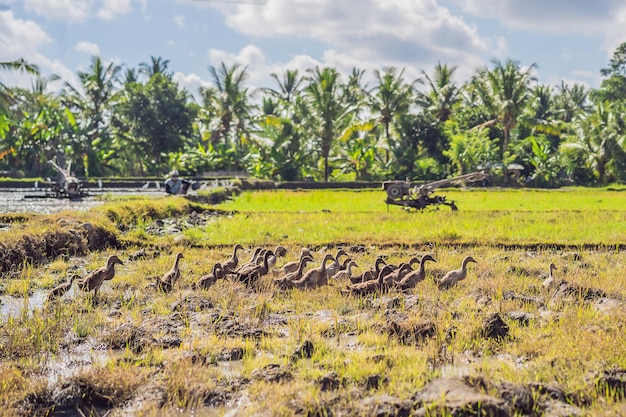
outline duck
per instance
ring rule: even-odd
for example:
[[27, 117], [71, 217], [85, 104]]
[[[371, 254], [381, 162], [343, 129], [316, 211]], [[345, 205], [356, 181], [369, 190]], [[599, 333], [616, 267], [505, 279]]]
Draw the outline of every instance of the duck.
[[221, 265], [221, 267], [224, 271], [225, 273], [229, 273], [234, 272], [238, 265], [239, 261], [237, 254], [238, 249], [239, 250], [243, 250], [244, 248], [241, 244], [237, 243], [234, 247], [233, 249], [233, 253], [230, 259], [229, 259]]
[[393, 272], [392, 267], [388, 265], [383, 266], [380, 270], [377, 278], [362, 282], [350, 285], [347, 287], [341, 290], [341, 293], [345, 295], [358, 295], [360, 296], [370, 294], [374, 292], [379, 291], [383, 286], [384, 277]]
[[260, 254], [264, 249], [260, 247], [256, 247], [253, 252], [251, 259], [245, 263], [239, 266], [240, 267], [232, 271], [236, 274], [251, 266], [255, 266]]
[[273, 252], [273, 255], [268, 259], [268, 263], [270, 268], [274, 268], [276, 264], [278, 256], [279, 257], [283, 257], [287, 254], [287, 249], [280, 245], [278, 245]]
[[423, 256], [421, 260], [419, 269], [410, 272], [406, 275], [400, 281], [396, 283], [396, 288], [402, 291], [409, 289], [414, 288], [417, 284], [425, 279], [425, 263], [428, 261], [438, 262], [430, 255], [428, 254]]
[[179, 279], [181, 275], [179, 267], [180, 260], [184, 258], [183, 253], [179, 252], [176, 256], [175, 262], [172, 268], [167, 272], [160, 278], [157, 277], [157, 288], [165, 292], [170, 292], [175, 284]]
[[309, 257], [313, 260], [313, 256], [308, 248], [303, 247], [300, 252], [300, 258], [296, 261], [288, 262], [278, 271], [276, 275], [280, 276], [284, 276], [292, 273], [297, 271], [299, 267], [300, 263], [304, 257]]
[[333, 260], [334, 258], [332, 254], [326, 254], [323, 259], [321, 265], [317, 268], [312, 269], [303, 274], [302, 278], [293, 282], [296, 288], [307, 288], [311, 289], [319, 287], [327, 284], [328, 278], [326, 272], [326, 266], [327, 262]]
[[466, 278], [467, 274], [466, 265], [471, 262], [477, 263], [475, 259], [471, 256], [467, 256], [462, 260], [462, 265], [460, 269], [453, 270], [448, 272], [445, 276], [438, 281], [437, 285], [439, 289], [443, 289], [448, 288], [454, 286], [458, 282]]
[[192, 289], [208, 289], [220, 279], [224, 277], [226, 273], [224, 268], [220, 263], [216, 263], [213, 268], [211, 273], [203, 276], [195, 283], [192, 285]]
[[303, 256], [300, 261], [297, 270], [291, 273], [285, 275], [281, 278], [275, 280], [274, 282], [279, 288], [283, 289], [294, 288], [295, 286], [294, 282], [302, 278], [303, 272], [306, 264], [313, 261], [313, 258], [309, 256]]
[[378, 257], [375, 262], [374, 268], [366, 271], [360, 276], [355, 277], [351, 277], [351, 281], [353, 284], [358, 283], [365, 282], [377, 279], [380, 271], [382, 267], [386, 265], [386, 261], [382, 258]]
[[78, 288], [84, 292], [94, 291], [93, 303], [97, 300], [97, 294], [102, 284], [106, 280], [111, 280], [115, 275], [115, 264], [125, 265], [124, 264], [117, 255], [110, 255], [108, 258], [105, 266], [99, 268], [93, 271], [84, 278], [80, 279], [78, 282]]
[[326, 271], [327, 277], [328, 279], [334, 276], [341, 269], [341, 265], [339, 261], [340, 257], [346, 255], [344, 256], [348, 256], [347, 252], [343, 249], [340, 248], [333, 259], [333, 262], [326, 267]]
[[553, 286], [555, 282], [555, 277], [554, 279], [553, 272], [558, 269], [557, 268], [554, 263], [550, 263], [549, 268], [549, 273], [547, 278], [543, 281], [542, 286], [547, 289]]
[[250, 284], [255, 281], [262, 276], [266, 275], [269, 271], [269, 258], [275, 254], [270, 250], [266, 250], [262, 259], [262, 263], [255, 267], [238, 274], [237, 275], [238, 280], [245, 283], [246, 285]]
[[335, 274], [334, 277], [337, 280], [351, 279], [352, 277], [352, 268], [357, 267], [358, 267], [357, 263], [355, 261], [348, 258], [346, 267]]
[[419, 263], [419, 258], [415, 257], [413, 257], [406, 263], [402, 262], [398, 264], [387, 264], [393, 269], [391, 270], [396, 271], [402, 267], [407, 264], [411, 266], [412, 269], [413, 264]]
[[402, 280], [407, 274], [413, 271], [411, 264], [407, 263], [403, 263], [398, 266], [398, 268], [394, 270], [383, 278], [383, 288], [388, 289], [394, 286], [398, 282]]
[[70, 290], [74, 280], [82, 278], [78, 275], [75, 274], [70, 277], [69, 281], [62, 283], [51, 289], [47, 297], [47, 302], [50, 302], [61, 297]]

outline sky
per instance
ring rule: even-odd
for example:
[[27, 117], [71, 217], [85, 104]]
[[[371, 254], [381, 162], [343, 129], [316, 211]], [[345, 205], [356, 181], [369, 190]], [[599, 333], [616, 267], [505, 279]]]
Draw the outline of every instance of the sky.
[[[247, 68], [249, 87], [276, 87], [269, 74], [280, 74], [286, 69], [298, 69], [303, 72], [316, 66], [333, 66], [347, 77], [354, 67], [366, 70], [366, 82], [374, 70], [392, 66], [405, 70], [404, 77], [408, 82], [418, 78], [423, 70], [429, 75], [438, 62], [458, 67], [454, 77], [458, 84], [464, 82], [481, 67], [493, 67], [493, 59], [519, 61], [521, 66], [538, 65], [534, 76], [542, 84], [580, 83], [597, 89], [601, 82], [600, 69], [607, 67], [615, 49], [626, 40], [626, 1], [621, 0], [157, 0], [0, 0], [0, 62], [23, 58], [38, 65], [43, 75], [55, 74], [77, 87], [77, 71], [88, 71], [92, 55], [98, 55], [105, 61], [135, 67], [155, 56], [167, 60], [177, 82], [195, 94], [200, 86], [211, 86], [210, 66], [239, 63]], [[30, 78], [0, 70], [0, 83], [30, 87]]]

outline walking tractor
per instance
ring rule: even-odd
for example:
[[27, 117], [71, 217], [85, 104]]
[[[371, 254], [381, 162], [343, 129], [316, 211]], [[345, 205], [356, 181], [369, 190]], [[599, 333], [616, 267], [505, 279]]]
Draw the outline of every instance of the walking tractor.
[[437, 189], [470, 182], [476, 182], [480, 181], [484, 182], [489, 180], [489, 174], [482, 172], [474, 172], [449, 179], [441, 180], [414, 186], [408, 181], [389, 181], [383, 182], [383, 190], [385, 190], [387, 195], [386, 204], [403, 206], [407, 210], [413, 208], [421, 210], [431, 205], [447, 205], [454, 211], [458, 210], [454, 201], [448, 201], [445, 196], [431, 194]]

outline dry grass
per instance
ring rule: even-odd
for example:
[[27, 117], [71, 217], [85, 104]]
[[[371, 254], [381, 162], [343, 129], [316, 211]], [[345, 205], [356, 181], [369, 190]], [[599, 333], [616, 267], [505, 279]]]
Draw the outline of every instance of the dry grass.
[[[4, 282], [5, 292], [22, 296], [39, 289], [47, 289], [73, 271], [84, 273], [102, 265], [109, 254], [118, 253], [125, 262], [112, 281], [104, 282], [99, 301], [94, 307], [90, 295], [77, 290], [52, 306], [25, 310], [0, 322], [0, 401], [12, 414], [27, 414], [35, 410], [48, 410], [52, 405], [40, 399], [51, 389], [40, 384], [52, 365], [60, 361], [68, 367], [68, 374], [51, 386], [52, 390], [69, 383], [77, 393], [66, 405], [83, 397], [82, 406], [92, 405], [121, 414], [158, 415], [174, 409], [208, 409], [222, 413], [235, 408], [238, 415], [293, 415], [294, 411], [318, 416], [338, 409], [350, 414], [366, 413], [355, 406], [367, 397], [383, 394], [406, 400], [435, 377], [455, 375], [469, 375], [516, 384], [543, 383], [557, 386], [566, 393], [585, 397], [579, 404], [590, 413], [603, 409], [618, 410], [624, 405], [619, 393], [595, 387], [603, 370], [626, 369], [626, 334], [623, 327], [626, 317], [626, 264], [621, 253], [614, 250], [563, 249], [543, 247], [532, 250], [504, 250], [492, 245], [378, 245], [356, 239], [343, 241], [347, 248], [363, 244], [365, 252], [349, 252], [359, 265], [356, 274], [372, 266], [377, 256], [384, 256], [389, 263], [396, 263], [430, 252], [438, 262], [427, 264], [427, 279], [407, 294], [393, 292], [361, 298], [342, 296], [339, 290], [348, 283], [331, 281], [331, 285], [313, 290], [279, 291], [266, 276], [253, 289], [236, 282], [221, 280], [207, 290], [191, 291], [192, 283], [231, 255], [231, 247], [209, 244], [190, 247], [172, 236], [161, 238], [146, 235], [147, 240], [162, 250], [157, 257], [128, 260], [138, 247], [92, 252], [84, 257], [60, 259], [46, 265], [24, 267], [19, 278]], [[557, 277], [575, 285], [601, 289], [617, 304], [608, 305], [574, 294], [564, 298], [541, 286], [550, 261], [558, 266]], [[279, 237], [253, 236], [240, 258], [247, 261], [255, 245], [273, 248], [279, 243], [286, 245], [289, 254], [277, 265], [297, 258], [301, 245], [314, 246], [316, 263], [332, 249]], [[472, 255], [479, 263], [469, 265], [468, 278], [446, 292], [438, 290], [434, 280], [459, 265], [465, 255]], [[171, 293], [160, 293], [154, 286], [154, 279], [171, 268], [176, 252], [182, 251], [181, 278]], [[91, 349], [109, 360], [81, 369], [62, 359], [63, 355]], [[501, 340], [484, 337], [483, 322], [496, 312], [509, 327], [509, 335]], [[527, 314], [527, 324], [511, 318], [517, 311]], [[247, 220], [263, 228], [261, 217], [251, 216]], [[337, 384], [329, 392], [321, 388], [327, 383]], [[309, 353], [301, 353], [308, 342], [313, 348]]]

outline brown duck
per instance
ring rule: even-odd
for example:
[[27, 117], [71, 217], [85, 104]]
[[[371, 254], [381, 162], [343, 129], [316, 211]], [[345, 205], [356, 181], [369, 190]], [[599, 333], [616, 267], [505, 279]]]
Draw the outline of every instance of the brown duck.
[[170, 292], [173, 288], [174, 284], [180, 279], [181, 273], [179, 267], [180, 260], [184, 258], [183, 254], [179, 252], [176, 256], [175, 262], [172, 268], [161, 277], [156, 279], [156, 284], [158, 289], [164, 292]]
[[334, 275], [334, 279], [338, 280], [351, 279], [352, 277], [352, 268], [357, 267], [358, 267], [357, 263], [355, 261], [348, 258], [347, 260], [346, 267], [341, 269], [338, 273]]
[[402, 278], [402, 280], [396, 283], [396, 288], [403, 291], [409, 289], [414, 288], [417, 284], [425, 279], [425, 262], [430, 261], [437, 262], [431, 255], [425, 255], [421, 260], [419, 269], [410, 272]]
[[106, 265], [93, 271], [84, 278], [78, 281], [78, 288], [84, 292], [94, 291], [94, 295], [93, 299], [94, 303], [97, 298], [97, 294], [102, 284], [105, 280], [111, 280], [115, 275], [115, 265], [117, 264], [124, 265], [117, 255], [111, 255], [107, 260]]
[[380, 257], [376, 259], [374, 268], [366, 271], [359, 276], [355, 277], [351, 277], [351, 281], [353, 284], [357, 283], [366, 282], [372, 280], [376, 280], [379, 274], [382, 267], [386, 265], [385, 260]]
[[557, 268], [554, 263], [550, 263], [549, 268], [549, 274], [547, 278], [543, 281], [542, 286], [547, 289], [553, 286], [555, 282], [555, 277], [554, 279], [553, 272], [558, 269]]
[[239, 273], [252, 266], [256, 266], [257, 264], [257, 260], [264, 249], [260, 247], [256, 247], [253, 252], [251, 259], [241, 265], [233, 271], [235, 274]]
[[458, 282], [466, 278], [467, 274], [466, 265], [471, 262], [477, 263], [472, 256], [468, 256], [463, 259], [461, 268], [454, 270], [448, 272], [437, 284], [439, 289], [445, 289], [454, 286]]
[[280, 245], [278, 245], [273, 252], [273, 255], [268, 258], [268, 264], [270, 268], [274, 268], [277, 262], [277, 258], [279, 257], [283, 257], [287, 254], [287, 249]]
[[297, 270], [291, 273], [285, 275], [281, 278], [275, 280], [274, 283], [281, 289], [295, 288], [295, 281], [302, 279], [304, 269], [307, 263], [312, 262], [313, 258], [309, 256], [303, 256], [301, 259]]
[[237, 254], [238, 249], [239, 250], [243, 250], [244, 249], [242, 245], [237, 243], [234, 247], [233, 249], [233, 253], [230, 259], [229, 259], [221, 265], [221, 267], [224, 271], [226, 273], [230, 273], [234, 272], [238, 265], [239, 261]]
[[220, 263], [216, 263], [213, 268], [212, 273], [202, 276], [197, 283], [192, 284], [192, 289], [207, 289], [217, 282], [217, 280], [223, 278], [226, 274], [224, 269]]
[[341, 264], [339, 260], [341, 256], [348, 256], [347, 252], [343, 249], [339, 249], [336, 254], [334, 258], [332, 263], [327, 266], [326, 269], [327, 278], [329, 278], [333, 277], [336, 273], [340, 271], [341, 267]]
[[268, 273], [270, 268], [269, 265], [269, 258], [275, 254], [270, 250], [265, 251], [263, 256], [262, 263], [254, 268], [252, 268], [241, 273], [238, 273], [237, 276], [238, 280], [248, 285], [257, 280]]
[[328, 284], [328, 278], [326, 272], [326, 263], [334, 258], [332, 254], [326, 254], [322, 261], [321, 265], [317, 268], [312, 269], [303, 274], [302, 278], [294, 282], [294, 286], [297, 288], [310, 288], [310, 289], [319, 287]]
[[58, 285], [51, 289], [47, 297], [47, 302], [50, 302], [56, 299], [60, 298], [71, 289], [72, 284], [75, 279], [80, 279], [80, 276], [75, 274], [70, 277], [70, 280]]
[[350, 285], [344, 289], [341, 290], [342, 294], [347, 295], [358, 295], [360, 296], [370, 294], [374, 292], [379, 291], [383, 288], [384, 277], [393, 272], [392, 266], [386, 265], [379, 271], [378, 278]]
[[276, 275], [283, 277], [287, 275], [297, 271], [299, 267], [300, 263], [304, 257], [309, 257], [313, 260], [313, 256], [308, 248], [302, 248], [300, 252], [300, 256], [299, 260], [290, 262], [285, 264]]

